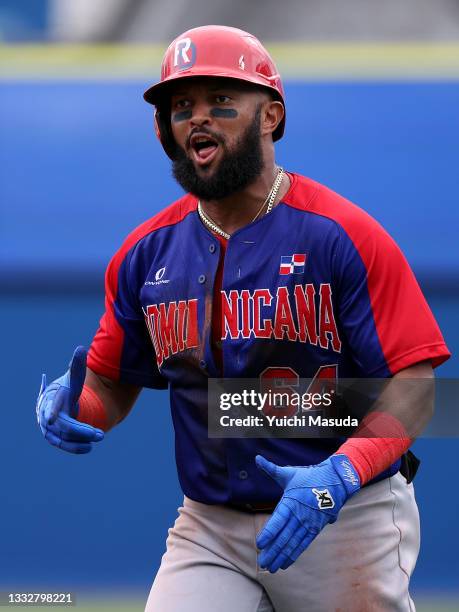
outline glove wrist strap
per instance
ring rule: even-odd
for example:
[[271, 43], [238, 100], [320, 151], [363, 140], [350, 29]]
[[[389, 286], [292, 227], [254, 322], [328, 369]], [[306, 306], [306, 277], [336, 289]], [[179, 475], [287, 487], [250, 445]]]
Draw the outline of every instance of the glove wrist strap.
[[330, 457], [330, 460], [334, 468], [340, 477], [346, 489], [348, 496], [352, 495], [360, 489], [361, 485], [359, 475], [348, 457], [344, 454], [335, 454]]
[[79, 399], [79, 407], [77, 420], [81, 422], [106, 431], [108, 428], [107, 412], [100, 396], [92, 389], [85, 384]]

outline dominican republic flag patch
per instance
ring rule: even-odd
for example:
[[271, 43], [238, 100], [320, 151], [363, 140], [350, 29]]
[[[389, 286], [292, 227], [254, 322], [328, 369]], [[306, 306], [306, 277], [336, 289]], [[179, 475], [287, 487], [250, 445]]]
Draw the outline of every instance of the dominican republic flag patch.
[[281, 260], [279, 273], [282, 275], [295, 274], [300, 274], [304, 272], [305, 265], [306, 261], [306, 254], [294, 254], [289, 256], [281, 256]]

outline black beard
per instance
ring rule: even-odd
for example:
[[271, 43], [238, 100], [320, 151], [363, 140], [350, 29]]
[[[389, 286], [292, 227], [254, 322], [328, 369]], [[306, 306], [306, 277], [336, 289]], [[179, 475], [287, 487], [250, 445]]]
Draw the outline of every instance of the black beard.
[[[261, 173], [264, 167], [264, 163], [261, 145], [260, 123], [261, 107], [259, 105], [253, 120], [239, 140], [234, 150], [228, 150], [224, 142], [219, 138], [219, 146], [223, 148], [224, 154], [217, 168], [209, 178], [204, 178], [198, 175], [192, 161], [181, 147], [176, 147], [176, 158], [173, 162], [172, 171], [174, 177], [184, 190], [203, 200], [219, 200], [242, 190], [254, 181]], [[198, 131], [204, 132], [207, 130], [203, 129]]]

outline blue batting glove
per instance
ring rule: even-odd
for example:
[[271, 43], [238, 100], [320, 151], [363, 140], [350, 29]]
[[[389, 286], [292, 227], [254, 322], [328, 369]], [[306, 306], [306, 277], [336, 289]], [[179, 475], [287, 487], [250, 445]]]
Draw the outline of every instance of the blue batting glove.
[[104, 432], [87, 424], [80, 423], [77, 419], [79, 409], [78, 402], [85, 381], [87, 352], [84, 347], [80, 346], [75, 350], [67, 372], [47, 386], [45, 373], [42, 376], [42, 380], [36, 406], [37, 421], [44, 436], [49, 443], [71, 453], [80, 454], [91, 452], [93, 442], [98, 442], [104, 438]]
[[256, 455], [256, 464], [278, 483], [284, 489], [284, 493], [273, 513], [257, 537], [257, 546], [260, 551], [258, 559], [259, 566], [273, 573], [280, 569], [288, 569], [327, 524], [335, 522], [340, 510], [349, 497], [360, 489], [360, 477], [345, 454], [332, 456], [318, 465], [307, 467], [277, 466], [260, 455]]

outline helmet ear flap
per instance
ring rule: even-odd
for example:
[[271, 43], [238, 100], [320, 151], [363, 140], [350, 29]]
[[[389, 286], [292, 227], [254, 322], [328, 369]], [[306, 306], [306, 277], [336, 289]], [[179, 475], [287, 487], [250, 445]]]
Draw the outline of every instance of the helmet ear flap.
[[170, 113], [161, 108], [157, 107], [154, 117], [154, 122], [156, 135], [160, 141], [166, 153], [172, 161], [176, 159], [176, 150], [177, 146], [174, 138], [172, 134]]

